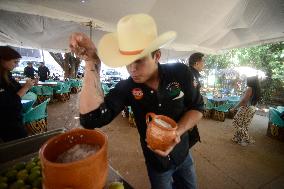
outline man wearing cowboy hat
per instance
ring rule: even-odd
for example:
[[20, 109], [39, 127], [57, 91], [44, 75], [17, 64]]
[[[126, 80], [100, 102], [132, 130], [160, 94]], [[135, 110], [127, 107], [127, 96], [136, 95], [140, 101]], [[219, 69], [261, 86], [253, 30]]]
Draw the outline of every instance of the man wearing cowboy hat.
[[[155, 21], [149, 15], [141, 14], [124, 16], [118, 23], [117, 28], [117, 32], [104, 35], [98, 45], [98, 53], [95, 46], [87, 36], [81, 33], [75, 33], [70, 36], [70, 48], [78, 56], [86, 61], [84, 83], [80, 97], [80, 122], [86, 128], [91, 129], [104, 126], [109, 123], [122, 111], [125, 106], [131, 106], [134, 114], [144, 155], [149, 178], [153, 189], [170, 189], [174, 186], [176, 188], [196, 188], [196, 178], [194, 166], [191, 154], [189, 150], [192, 145], [197, 141], [199, 136], [193, 135], [193, 129], [196, 124], [202, 117], [203, 103], [201, 95], [195, 86], [193, 86], [193, 76], [188, 67], [183, 64], [168, 64], [162, 65], [158, 63], [161, 56], [160, 48], [174, 40], [176, 36], [175, 32], [171, 31], [158, 36]], [[165, 115], [170, 117], [178, 123], [177, 136], [174, 144], [165, 151], [154, 150], [149, 148], [145, 139], [147, 127], [145, 117], [148, 112]], [[99, 74], [101, 61], [111, 67], [115, 67], [126, 66], [130, 76], [127, 80], [120, 81], [105, 97], [102, 91]]]

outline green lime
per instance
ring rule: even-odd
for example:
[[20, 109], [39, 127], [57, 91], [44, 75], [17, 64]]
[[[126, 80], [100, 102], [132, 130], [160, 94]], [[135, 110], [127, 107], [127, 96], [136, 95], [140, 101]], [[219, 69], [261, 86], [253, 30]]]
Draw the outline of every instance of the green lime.
[[20, 179], [15, 182], [13, 183], [12, 184], [9, 188], [10, 189], [20, 189], [25, 187], [25, 184], [23, 180]]
[[40, 156], [37, 156], [33, 158], [32, 157], [32, 161], [36, 163], [37, 162], [40, 160], [39, 157]]
[[39, 166], [35, 166], [30, 170], [31, 174], [32, 172], [41, 171], [41, 167]]
[[42, 184], [42, 178], [40, 177], [36, 179], [32, 184], [33, 187], [40, 188]]
[[19, 162], [21, 163], [16, 163], [18, 164], [14, 165], [14, 169], [19, 170], [21, 170], [25, 168], [26, 164], [23, 162]]
[[113, 182], [109, 185], [108, 189], [124, 189], [123, 183], [119, 182]]
[[6, 176], [9, 182], [17, 180], [16, 179], [17, 175], [17, 171], [14, 169], [10, 170], [6, 173]]
[[4, 176], [0, 176], [0, 183], [4, 183], [2, 182], [6, 183], [8, 180], [8, 178]]
[[32, 189], [32, 186], [30, 185], [25, 185], [25, 186], [20, 189]]
[[4, 182], [0, 182], [0, 189], [8, 189], [8, 184]]
[[31, 174], [35, 174], [41, 176], [41, 172], [38, 170], [36, 170], [30, 173]]
[[27, 179], [29, 175], [27, 170], [26, 169], [19, 171], [17, 174], [17, 178], [21, 180], [25, 180], [23, 181], [27, 180]]
[[29, 175], [27, 181], [28, 179], [28, 182], [32, 184], [35, 180], [41, 176], [40, 173], [36, 172], [34, 172]]
[[41, 160], [37, 161], [37, 165], [41, 167], [41, 161], [39, 161]]
[[28, 172], [29, 171], [34, 167], [36, 166], [36, 163], [31, 161], [27, 163], [25, 168]]

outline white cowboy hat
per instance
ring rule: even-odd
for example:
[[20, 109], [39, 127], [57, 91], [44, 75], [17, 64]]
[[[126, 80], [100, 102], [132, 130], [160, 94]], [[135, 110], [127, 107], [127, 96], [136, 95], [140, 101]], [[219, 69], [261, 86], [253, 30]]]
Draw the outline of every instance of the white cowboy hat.
[[120, 19], [117, 25], [117, 32], [113, 33], [105, 34], [100, 41], [98, 45], [98, 55], [104, 64], [111, 67], [119, 67], [128, 65], [139, 59], [148, 55], [152, 52], [168, 44], [173, 41], [176, 37], [176, 32], [172, 31], [167, 32], [162, 34], [159, 37], [157, 33], [157, 28], [154, 20], [151, 16], [144, 14], [135, 14], [131, 15], [128, 15]]

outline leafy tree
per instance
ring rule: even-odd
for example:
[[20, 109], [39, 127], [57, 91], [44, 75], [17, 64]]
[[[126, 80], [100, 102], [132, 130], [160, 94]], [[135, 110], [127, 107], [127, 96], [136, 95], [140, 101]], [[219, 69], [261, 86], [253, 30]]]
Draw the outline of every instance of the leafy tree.
[[[279, 43], [259, 45], [251, 47], [234, 49], [227, 51], [222, 54], [218, 55], [210, 55], [206, 56], [205, 64], [207, 69], [217, 69], [217, 70], [234, 66], [246, 66], [254, 68], [259, 69], [265, 72], [267, 77], [262, 83], [262, 88], [263, 102], [270, 102], [273, 97], [278, 95], [282, 96], [284, 89], [284, 42], [277, 42]], [[284, 99], [283, 95], [282, 98]]]
[[279, 43], [262, 45], [253, 47], [247, 48], [238, 49], [237, 53], [237, 57], [239, 61], [239, 65], [242, 66], [248, 66], [260, 69], [266, 72], [268, 78], [275, 79], [279, 79], [283, 81], [284, 83], [284, 41]]
[[205, 58], [205, 62], [207, 70], [208, 69], [215, 69], [219, 70], [221, 69], [228, 68], [231, 63], [231, 52], [227, 52], [219, 55], [207, 55]]
[[262, 70], [266, 73], [267, 78], [261, 83], [262, 89], [262, 101], [265, 103], [273, 101], [274, 98], [278, 98], [282, 96], [284, 89], [284, 42], [280, 42], [278, 43], [261, 45], [247, 48], [237, 49], [236, 55], [239, 61], [239, 66], [248, 66], [256, 68]]
[[61, 67], [64, 71], [64, 78], [76, 78], [76, 77], [81, 60], [78, 58], [73, 56], [73, 54], [69, 52], [70, 53], [66, 53], [65, 52], [64, 59], [61, 53], [57, 53], [49, 52], [54, 59]]

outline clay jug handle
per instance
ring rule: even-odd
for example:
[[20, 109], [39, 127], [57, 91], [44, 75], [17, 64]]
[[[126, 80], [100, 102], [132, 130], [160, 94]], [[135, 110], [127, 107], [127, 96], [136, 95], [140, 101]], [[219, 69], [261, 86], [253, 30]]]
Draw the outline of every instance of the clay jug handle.
[[151, 120], [153, 120], [156, 116], [157, 115], [151, 112], [149, 113], [147, 113], [146, 116], [146, 123], [147, 127], [150, 121]]

